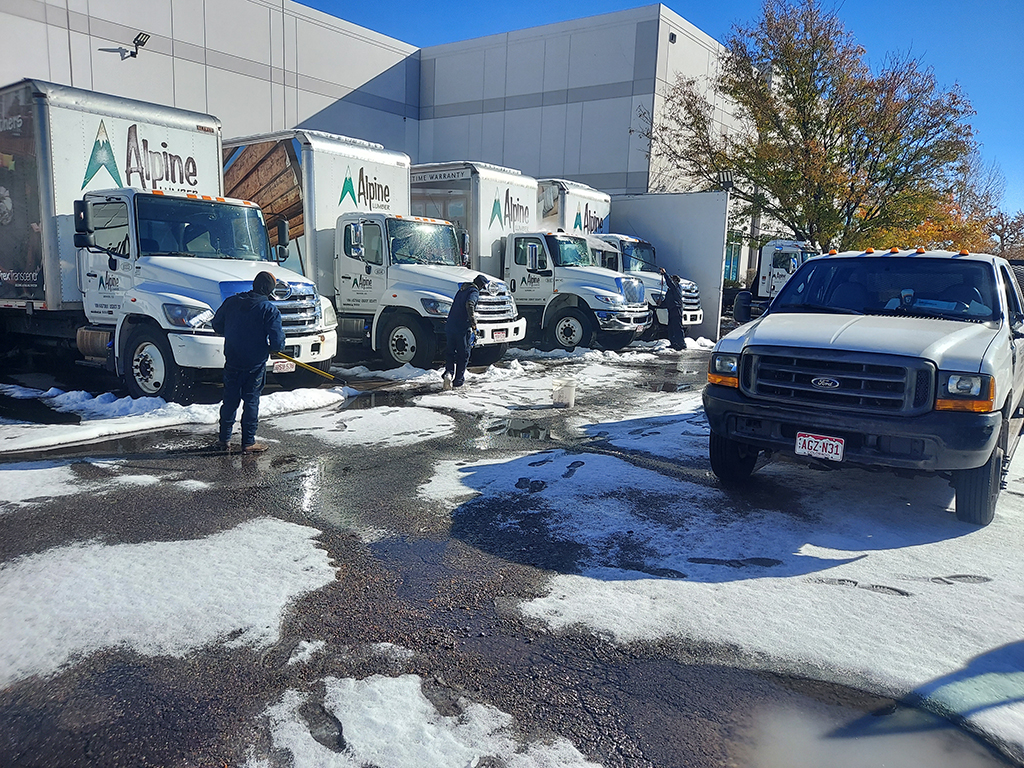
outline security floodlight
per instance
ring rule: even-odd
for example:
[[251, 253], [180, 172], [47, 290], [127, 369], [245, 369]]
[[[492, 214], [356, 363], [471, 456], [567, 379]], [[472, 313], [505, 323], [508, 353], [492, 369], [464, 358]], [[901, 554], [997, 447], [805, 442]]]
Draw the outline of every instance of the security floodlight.
[[129, 57], [137, 57], [140, 48], [145, 46], [151, 35], [140, 31], [134, 38], [133, 42], [135, 49], [129, 53]]
[[728, 171], [719, 171], [717, 177], [718, 183], [722, 190], [726, 191], [730, 191], [734, 185], [732, 172]]

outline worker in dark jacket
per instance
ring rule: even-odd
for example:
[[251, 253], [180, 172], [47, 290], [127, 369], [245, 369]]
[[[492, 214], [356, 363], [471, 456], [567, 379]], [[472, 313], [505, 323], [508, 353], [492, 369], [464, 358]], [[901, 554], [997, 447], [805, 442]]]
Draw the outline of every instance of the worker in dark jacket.
[[479, 300], [479, 290], [486, 288], [489, 282], [486, 276], [480, 274], [471, 282], [461, 284], [454, 298], [446, 323], [446, 337], [447, 343], [443, 384], [444, 389], [463, 386], [465, 373], [470, 357], [473, 344], [473, 335], [476, 330], [476, 306]]
[[284, 350], [285, 340], [280, 312], [270, 300], [276, 285], [276, 279], [270, 272], [262, 271], [254, 278], [252, 290], [228, 297], [217, 311], [212, 321], [213, 330], [224, 337], [225, 366], [223, 374], [224, 394], [221, 408], [218, 448], [227, 450], [239, 404], [242, 404], [241, 423], [241, 445], [243, 453], [258, 453], [267, 450], [267, 444], [256, 442], [260, 396], [265, 382], [266, 364], [270, 353]]
[[677, 275], [668, 276], [664, 268], [660, 270], [666, 285], [666, 290], [661, 305], [667, 309], [668, 317], [667, 333], [672, 350], [685, 350], [685, 330], [682, 323], [683, 317], [683, 299], [681, 285], [681, 277]]

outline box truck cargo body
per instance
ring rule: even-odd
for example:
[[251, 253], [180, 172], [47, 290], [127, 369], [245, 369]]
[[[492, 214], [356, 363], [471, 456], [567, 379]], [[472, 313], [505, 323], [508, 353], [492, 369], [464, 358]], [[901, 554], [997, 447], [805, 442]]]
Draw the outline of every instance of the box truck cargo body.
[[[105, 367], [123, 377], [130, 394], [187, 401], [195, 378], [216, 378], [223, 367], [223, 339], [215, 335], [208, 321], [225, 297], [248, 289], [259, 270], [275, 274], [289, 353], [304, 363], [327, 367], [336, 350], [336, 333], [312, 282], [277, 266], [260, 209], [252, 202], [223, 198], [220, 122], [210, 116], [28, 79], [0, 90], [0, 317], [7, 346], [49, 345], [74, 350], [86, 363]], [[287, 361], [268, 361], [268, 370], [282, 374], [285, 385], [309, 384], [308, 374]]]
[[[643, 298], [643, 282], [603, 268], [594, 262], [581, 232], [538, 230], [539, 183], [517, 170], [478, 162], [456, 161], [413, 166], [413, 201], [416, 210], [446, 216], [459, 222], [469, 235], [472, 266], [506, 281], [528, 323], [527, 337], [566, 349], [600, 343], [608, 348], [621, 348], [637, 338], [650, 325], [650, 314]], [[595, 193], [589, 208], [581, 202], [581, 211], [597, 211], [593, 204], [603, 194], [586, 187], [565, 183], [584, 194]], [[571, 204], [584, 200], [584, 196], [571, 197]]]
[[[290, 222], [289, 260], [311, 277], [337, 310], [341, 340], [367, 345], [392, 365], [429, 366], [443, 344], [445, 321], [459, 285], [473, 280], [477, 273], [467, 267], [453, 223], [435, 217], [411, 216], [410, 157], [377, 144], [317, 131], [298, 129], [235, 139], [224, 142], [227, 149], [225, 173], [229, 194], [244, 194], [263, 206], [272, 229], [278, 219]], [[472, 363], [491, 364], [502, 356], [510, 342], [523, 340], [526, 325], [508, 288], [497, 275], [482, 292], [477, 309], [478, 329]]]
[[562, 179], [541, 179], [538, 183], [539, 230], [561, 231], [577, 235], [589, 235], [609, 232], [608, 225], [611, 201], [610, 195], [581, 183]]

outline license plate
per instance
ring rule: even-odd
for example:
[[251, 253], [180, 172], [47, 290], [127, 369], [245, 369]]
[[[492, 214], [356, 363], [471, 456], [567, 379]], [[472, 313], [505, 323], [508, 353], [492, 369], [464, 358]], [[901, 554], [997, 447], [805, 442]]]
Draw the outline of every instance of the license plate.
[[294, 372], [296, 367], [294, 362], [281, 360], [273, 362], [273, 373], [285, 373]]
[[493, 340], [500, 341], [505, 339], [508, 333], [504, 330], [495, 330], [493, 333]]
[[844, 448], [844, 439], [835, 437], [798, 432], [796, 436], [795, 453], [799, 455], [804, 455], [839, 462], [843, 460]]

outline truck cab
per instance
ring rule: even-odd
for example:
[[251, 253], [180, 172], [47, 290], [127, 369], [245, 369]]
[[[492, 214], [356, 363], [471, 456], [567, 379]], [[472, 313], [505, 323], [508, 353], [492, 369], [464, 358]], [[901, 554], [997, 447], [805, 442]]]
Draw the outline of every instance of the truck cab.
[[595, 340], [607, 349], [620, 349], [641, 336], [651, 324], [651, 311], [645, 299], [644, 283], [638, 278], [628, 276], [596, 264], [586, 238], [561, 232], [514, 233], [507, 237], [503, 257], [505, 278], [523, 314], [549, 345], [567, 350], [590, 346]]
[[755, 285], [751, 287], [753, 298], [765, 304], [775, 297], [783, 286], [800, 266], [808, 259], [818, 255], [817, 251], [813, 250], [810, 243], [791, 240], [771, 240], [760, 249], [758, 257], [758, 272]]
[[[665, 329], [668, 324], [668, 310], [659, 306], [665, 294], [664, 279], [657, 264], [655, 248], [650, 242], [624, 234], [598, 234], [587, 237], [601, 266], [639, 279], [644, 283], [647, 300], [654, 314], [650, 337], [666, 336]], [[682, 323], [684, 327], [701, 324], [704, 316], [700, 301], [700, 293], [697, 284], [683, 278], [680, 283], [683, 299]]]
[[[429, 367], [441, 344], [452, 299], [462, 284], [471, 281], [479, 273], [464, 266], [464, 246], [450, 222], [429, 218], [367, 213], [341, 214], [336, 224], [335, 297], [342, 337], [361, 340], [393, 364]], [[489, 286], [481, 291], [477, 311], [478, 325], [472, 365], [489, 365], [501, 358], [509, 344], [525, 339], [527, 320], [519, 316], [516, 302], [503, 280], [489, 277]]]

